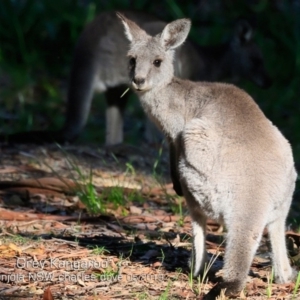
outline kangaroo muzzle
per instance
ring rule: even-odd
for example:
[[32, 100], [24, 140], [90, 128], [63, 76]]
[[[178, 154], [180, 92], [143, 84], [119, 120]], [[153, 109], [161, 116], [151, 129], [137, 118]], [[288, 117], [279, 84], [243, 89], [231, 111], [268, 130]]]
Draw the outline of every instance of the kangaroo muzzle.
[[146, 85], [145, 82], [146, 84], [146, 79], [142, 77], [134, 77], [132, 80], [132, 84], [134, 88], [135, 89], [139, 91], [141, 91], [145, 89]]

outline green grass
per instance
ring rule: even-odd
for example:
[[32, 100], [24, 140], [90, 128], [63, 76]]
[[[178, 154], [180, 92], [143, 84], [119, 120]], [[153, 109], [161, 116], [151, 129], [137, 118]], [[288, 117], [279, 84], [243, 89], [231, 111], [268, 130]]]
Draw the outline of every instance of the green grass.
[[[8, 235], [1, 238], [2, 244], [9, 243], [13, 243], [17, 245], [23, 245], [28, 243], [32, 243], [32, 238], [24, 236], [18, 234], [14, 234], [8, 233]], [[8, 230], [7, 230], [8, 232], [10, 231]], [[40, 239], [41, 238], [37, 239], [40, 240]]]
[[158, 299], [161, 300], [166, 300], [170, 299], [170, 298], [169, 294], [170, 290], [172, 284], [170, 280], [169, 279], [168, 284], [165, 290], [160, 296]]
[[138, 298], [136, 299], [143, 300], [148, 300], [148, 299], [150, 300], [151, 298], [151, 296], [147, 293], [149, 292], [144, 291], [140, 293], [137, 293], [135, 296]]
[[274, 271], [272, 267], [271, 274], [270, 272], [267, 276], [267, 283], [266, 294], [268, 298], [271, 298], [272, 294], [272, 287], [274, 276]]
[[191, 288], [197, 295], [201, 295], [204, 291], [206, 285], [208, 281], [208, 275], [210, 271], [217, 259], [220, 255], [221, 253], [218, 249], [225, 243], [225, 240], [218, 246], [216, 254], [212, 255], [209, 261], [205, 263], [203, 273], [198, 276], [197, 278], [198, 282], [196, 287], [195, 287], [193, 274], [194, 272], [193, 268], [194, 264], [194, 248], [192, 248], [191, 260], [190, 265], [190, 271], [188, 277], [189, 284]]
[[111, 253], [103, 246], [104, 247], [100, 247], [96, 246], [92, 251], [92, 254], [97, 255], [102, 255], [106, 253]]
[[300, 281], [300, 272], [298, 272], [298, 274], [295, 285], [293, 293], [293, 299], [297, 299], [296, 296], [299, 297], [299, 295], [297, 295], [298, 291], [299, 291]]
[[[77, 173], [80, 177], [80, 180], [78, 181], [76, 194], [91, 214], [98, 214], [105, 213], [106, 209], [108, 205], [112, 205], [116, 209], [120, 207], [125, 207], [128, 199], [124, 196], [125, 192], [124, 188], [122, 186], [118, 186], [118, 182], [116, 182], [116, 186], [108, 187], [104, 188], [100, 194], [98, 192], [93, 184], [93, 177], [92, 170], [90, 170], [90, 174], [88, 176], [84, 175], [78, 166], [72, 164], [72, 166]], [[133, 200], [138, 199], [134, 191], [131, 193], [129, 193], [129, 199]], [[126, 215], [126, 211], [127, 210], [123, 209], [123, 215]]]

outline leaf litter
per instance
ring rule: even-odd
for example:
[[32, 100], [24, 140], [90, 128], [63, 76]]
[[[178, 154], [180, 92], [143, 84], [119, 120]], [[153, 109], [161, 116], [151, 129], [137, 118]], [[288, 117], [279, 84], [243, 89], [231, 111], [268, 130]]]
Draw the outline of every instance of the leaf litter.
[[[192, 299], [200, 299], [213, 286], [215, 282], [191, 279], [188, 267], [188, 262], [191, 249], [191, 220], [184, 205], [175, 194], [170, 183], [168, 171], [168, 160], [165, 154], [159, 158], [159, 169], [154, 172], [153, 167], [158, 159], [157, 151], [131, 147], [114, 149], [114, 156], [105, 148], [74, 145], [62, 148], [52, 145], [34, 148], [27, 145], [19, 145], [12, 147], [3, 147], [1, 155], [0, 176], [0, 299]], [[267, 279], [271, 272], [270, 254], [266, 231], [250, 271], [246, 287], [238, 299], [267, 299], [267, 289], [271, 286]], [[220, 275], [223, 261], [225, 233], [222, 227], [209, 219], [207, 226], [208, 232], [206, 245], [210, 256], [219, 255], [210, 270], [216, 272], [215, 279]], [[96, 215], [89, 214], [76, 191], [86, 185], [82, 175], [91, 180], [96, 192], [105, 203], [105, 211]], [[295, 283], [279, 285], [272, 283], [271, 288], [271, 295], [269, 299], [300, 299], [299, 291], [293, 298]], [[300, 234], [290, 229], [287, 233], [288, 246], [294, 265], [299, 266]], [[121, 200], [118, 193], [112, 194], [112, 188], [121, 188]], [[113, 195], [121, 201], [115, 204]]]

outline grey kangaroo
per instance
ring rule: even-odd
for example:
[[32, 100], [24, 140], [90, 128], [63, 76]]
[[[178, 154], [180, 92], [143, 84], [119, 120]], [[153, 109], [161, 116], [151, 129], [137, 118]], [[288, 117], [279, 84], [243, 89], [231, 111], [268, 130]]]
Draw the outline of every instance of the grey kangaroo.
[[135, 23], [119, 13], [127, 37], [130, 42], [128, 57], [128, 70], [131, 86], [138, 96], [144, 110], [152, 121], [159, 127], [169, 142], [171, 162], [171, 170], [174, 187], [179, 195], [184, 195], [192, 218], [194, 255], [192, 269], [196, 277], [204, 266], [206, 255], [205, 247], [206, 219], [210, 218], [224, 223], [227, 229], [226, 246], [223, 273], [223, 281], [217, 285], [207, 294], [205, 299], [215, 299], [222, 289], [226, 289], [226, 296], [238, 293], [243, 287], [256, 250], [259, 244], [264, 228], [268, 228], [272, 249], [273, 268], [277, 282], [285, 283], [293, 279], [294, 273], [289, 263], [285, 241], [285, 222], [290, 206], [297, 176], [294, 166], [291, 146], [276, 127], [268, 120], [255, 102], [247, 93], [231, 84], [202, 82], [193, 82], [175, 77], [173, 62], [174, 50], [184, 42], [189, 32], [191, 24], [188, 19], [181, 19], [167, 24], [160, 34], [151, 37]]
[[[117, 20], [115, 12], [103, 12], [95, 20], [88, 24], [82, 33], [75, 48], [69, 83], [68, 91], [65, 123], [61, 131], [55, 132], [41, 131], [15, 134], [6, 137], [8, 141], [35, 142], [53, 140], [60, 142], [73, 140], [81, 132], [87, 121], [94, 92], [105, 92], [107, 102], [106, 117], [106, 145], [113, 145], [123, 142], [123, 115], [126, 104], [127, 94], [120, 100], [120, 95], [125, 91], [128, 80], [126, 72], [126, 54], [129, 44], [124, 34], [122, 26]], [[175, 74], [184, 79], [214, 81], [228, 79], [235, 82], [242, 78], [249, 79], [260, 87], [267, 88], [272, 82], [265, 69], [261, 51], [253, 40], [253, 30], [247, 21], [238, 21], [232, 37], [228, 42], [214, 46], [203, 47], [187, 42], [176, 52]], [[141, 12], [127, 11], [123, 13], [150, 34], [155, 34], [161, 31], [166, 24], [152, 16]]]

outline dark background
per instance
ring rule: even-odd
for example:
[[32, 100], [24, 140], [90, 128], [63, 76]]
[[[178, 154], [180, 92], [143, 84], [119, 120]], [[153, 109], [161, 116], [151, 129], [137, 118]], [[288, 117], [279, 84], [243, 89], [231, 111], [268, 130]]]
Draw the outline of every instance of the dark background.
[[[241, 82], [239, 85], [252, 95], [270, 120], [275, 123], [290, 141], [292, 145], [297, 166], [300, 162], [300, 15], [300, 0], [209, 0], [187, 1], [164, 0], [160, 1], [142, 0], [96, 0], [0, 0], [0, 133], [6, 133], [34, 129], [59, 128], [63, 121], [64, 103], [66, 96], [67, 79], [74, 46], [82, 28], [100, 12], [108, 10], [134, 9], [152, 13], [164, 20], [169, 21], [182, 17], [188, 17], [192, 19], [193, 26], [190, 36], [192, 40], [202, 45], [212, 45], [226, 40], [232, 32], [236, 19], [247, 18], [256, 29], [255, 40], [263, 51], [267, 69], [274, 82], [271, 88], [263, 90], [248, 82]], [[102, 96], [98, 96], [92, 107], [92, 114], [86, 129], [80, 138], [81, 143], [89, 141], [100, 144], [104, 143], [104, 102]], [[128, 117], [136, 121], [127, 123], [127, 142], [137, 143], [142, 129], [141, 111], [136, 109], [136, 100], [132, 99], [127, 112]]]

